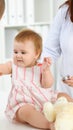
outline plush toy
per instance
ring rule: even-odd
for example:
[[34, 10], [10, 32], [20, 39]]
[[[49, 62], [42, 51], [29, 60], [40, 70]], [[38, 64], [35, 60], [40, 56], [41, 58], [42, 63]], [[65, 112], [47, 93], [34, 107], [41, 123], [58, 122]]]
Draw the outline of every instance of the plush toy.
[[65, 97], [61, 97], [59, 98], [58, 98], [56, 102], [54, 104], [50, 102], [46, 102], [44, 105], [43, 111], [46, 118], [49, 122], [50, 122], [54, 121], [55, 123], [55, 130], [73, 130], [73, 102], [68, 102], [66, 98]]

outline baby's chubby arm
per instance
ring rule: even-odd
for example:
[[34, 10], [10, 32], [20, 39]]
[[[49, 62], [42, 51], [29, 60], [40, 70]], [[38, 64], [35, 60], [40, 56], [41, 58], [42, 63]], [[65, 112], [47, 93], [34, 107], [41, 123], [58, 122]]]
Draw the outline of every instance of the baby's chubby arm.
[[0, 64], [0, 76], [3, 75], [7, 74], [11, 74], [12, 72], [12, 62], [10, 61], [7, 62], [2, 64]]
[[51, 60], [51, 58], [47, 57], [45, 57], [43, 62], [42, 65], [42, 77], [41, 75], [42, 79], [41, 77], [41, 83], [43, 88], [50, 88], [53, 84], [54, 80], [50, 67], [52, 63]]

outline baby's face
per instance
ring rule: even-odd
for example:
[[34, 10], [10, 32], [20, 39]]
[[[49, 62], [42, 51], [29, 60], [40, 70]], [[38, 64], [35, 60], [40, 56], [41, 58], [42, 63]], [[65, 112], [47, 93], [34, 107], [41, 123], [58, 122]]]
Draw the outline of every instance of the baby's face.
[[38, 55], [36, 53], [34, 45], [32, 41], [28, 40], [24, 41], [24, 43], [15, 41], [14, 44], [14, 52], [13, 56], [14, 62], [17, 66], [22, 67], [30, 67], [34, 65], [35, 65], [35, 59], [37, 59]]

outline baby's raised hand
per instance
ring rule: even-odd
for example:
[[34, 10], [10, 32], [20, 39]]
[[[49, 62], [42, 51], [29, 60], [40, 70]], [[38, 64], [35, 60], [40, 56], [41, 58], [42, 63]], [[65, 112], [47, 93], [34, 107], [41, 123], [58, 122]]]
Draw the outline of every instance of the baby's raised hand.
[[43, 61], [42, 68], [44, 71], [49, 69], [49, 68], [51, 65], [52, 61], [50, 57], [45, 57]]

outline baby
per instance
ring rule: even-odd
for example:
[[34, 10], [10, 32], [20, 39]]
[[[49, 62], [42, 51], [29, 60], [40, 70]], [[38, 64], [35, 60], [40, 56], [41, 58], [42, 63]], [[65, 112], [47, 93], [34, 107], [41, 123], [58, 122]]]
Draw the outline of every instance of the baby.
[[27, 123], [37, 128], [50, 129], [52, 128], [53, 124], [53, 123], [48, 122], [43, 113], [43, 104], [48, 101], [51, 101], [52, 99], [56, 100], [57, 96], [57, 93], [54, 93], [52, 90], [53, 78], [52, 74], [50, 70], [51, 63], [51, 59], [49, 58], [44, 58], [44, 60], [42, 64], [39, 64], [38, 61], [39, 57], [40, 58], [42, 51], [42, 40], [41, 36], [37, 33], [29, 29], [25, 30], [23, 30], [18, 33], [15, 37], [14, 39], [13, 50], [13, 60], [8, 62], [4, 64], [0, 64], [0, 75], [8, 74], [12, 74], [12, 87], [11, 91], [9, 95], [8, 101], [5, 113], [6, 113], [6, 115], [10, 120], [14, 120], [23, 123]]

